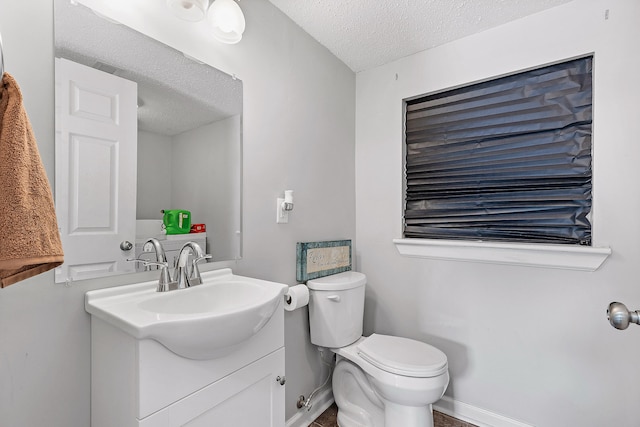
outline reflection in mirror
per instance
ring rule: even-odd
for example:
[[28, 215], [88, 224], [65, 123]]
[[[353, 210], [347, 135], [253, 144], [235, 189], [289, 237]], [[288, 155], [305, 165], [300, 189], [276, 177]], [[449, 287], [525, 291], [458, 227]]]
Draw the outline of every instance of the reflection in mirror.
[[[181, 246], [189, 240], [199, 242], [215, 262], [237, 259], [241, 256], [241, 165], [242, 82], [216, 69], [188, 58], [177, 51], [129, 28], [99, 16], [84, 6], [71, 4], [68, 0], [55, 0], [56, 105], [56, 205], [65, 253], [65, 264], [56, 271], [56, 282], [135, 272], [136, 266], [125, 260], [139, 256], [149, 259], [150, 253], [141, 253], [144, 241], [152, 236], [161, 240], [171, 266]], [[187, 210], [183, 221], [206, 226], [206, 233], [163, 235], [163, 210]]]

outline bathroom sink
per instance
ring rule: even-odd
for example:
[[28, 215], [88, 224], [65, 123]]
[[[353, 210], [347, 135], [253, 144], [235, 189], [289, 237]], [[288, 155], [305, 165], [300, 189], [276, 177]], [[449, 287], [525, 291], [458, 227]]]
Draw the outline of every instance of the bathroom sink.
[[283, 299], [287, 286], [282, 284], [236, 275], [229, 268], [201, 273], [203, 284], [190, 288], [165, 292], [156, 292], [157, 281], [153, 281], [87, 292], [85, 296], [85, 309], [92, 315], [122, 330], [136, 339], [154, 339], [175, 353], [186, 358], [201, 360], [215, 358], [228, 352], [230, 348], [247, 340], [257, 333], [268, 322]]

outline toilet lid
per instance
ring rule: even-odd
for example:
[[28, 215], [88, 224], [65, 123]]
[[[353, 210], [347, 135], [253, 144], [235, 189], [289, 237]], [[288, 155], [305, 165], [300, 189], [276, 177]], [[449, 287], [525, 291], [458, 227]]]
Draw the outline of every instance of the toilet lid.
[[364, 360], [385, 371], [404, 376], [426, 378], [444, 374], [447, 370], [447, 357], [442, 351], [428, 344], [418, 341], [401, 337], [373, 334], [358, 345], [358, 353]]

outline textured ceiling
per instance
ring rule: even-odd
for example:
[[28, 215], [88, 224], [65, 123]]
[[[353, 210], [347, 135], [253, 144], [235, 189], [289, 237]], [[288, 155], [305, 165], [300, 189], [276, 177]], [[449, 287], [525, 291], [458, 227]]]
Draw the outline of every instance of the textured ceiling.
[[89, 9], [80, 5], [74, 6], [67, 0], [55, 1], [55, 34], [56, 56], [61, 57], [108, 72], [138, 83], [138, 125], [139, 129], [172, 136], [222, 119], [242, 112], [242, 82], [220, 71], [189, 59], [180, 53], [123, 25], [119, 25], [99, 17]]
[[398, 59], [505, 23], [568, 2], [572, 0], [269, 0], [354, 71], [358, 72], [391, 62]]
[[[239, 113], [242, 107], [242, 83], [208, 66], [191, 61], [179, 53], [124, 26], [109, 22], [99, 17], [83, 6], [72, 6], [68, 0], [55, 1], [55, 29], [56, 55], [91, 66], [101, 63], [112, 69], [116, 75], [139, 82], [139, 97], [144, 105], [139, 109], [139, 129], [171, 135]], [[435, 46], [565, 3], [571, 0], [269, 0], [356, 72], [368, 69]], [[164, 1], [157, 4], [164, 8]]]

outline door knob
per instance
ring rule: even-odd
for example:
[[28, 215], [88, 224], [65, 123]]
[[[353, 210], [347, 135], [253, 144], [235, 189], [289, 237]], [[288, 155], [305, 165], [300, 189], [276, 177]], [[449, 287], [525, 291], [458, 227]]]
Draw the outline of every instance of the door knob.
[[621, 303], [617, 302], [611, 302], [607, 310], [607, 317], [610, 323], [614, 328], [622, 330], [626, 329], [630, 323], [640, 324], [640, 311], [629, 311], [625, 305]]
[[276, 379], [276, 380], [280, 385], [284, 385], [286, 381], [286, 379], [283, 375], [282, 377], [278, 376]]
[[123, 251], [128, 251], [132, 249], [133, 248], [133, 244], [130, 242], [125, 240], [120, 243], [120, 249]]

